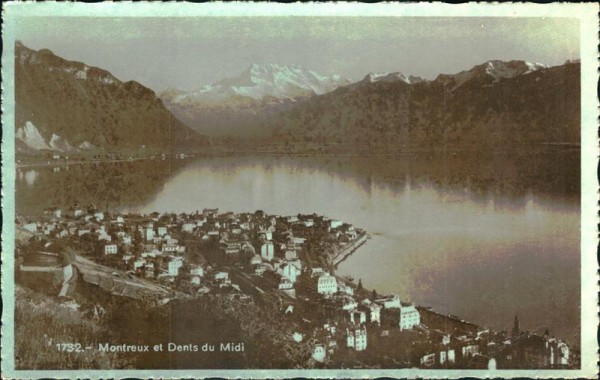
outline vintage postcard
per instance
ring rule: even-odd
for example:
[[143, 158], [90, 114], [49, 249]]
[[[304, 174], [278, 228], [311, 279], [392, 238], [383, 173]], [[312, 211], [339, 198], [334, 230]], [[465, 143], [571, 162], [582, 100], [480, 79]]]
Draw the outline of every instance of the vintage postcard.
[[597, 214], [598, 108], [597, 85], [598, 7], [594, 4], [422, 4], [96, 3], [3, 3], [2, 102], [2, 378], [188, 378], [192, 377], [255, 378], [451, 378], [466, 377], [596, 378], [598, 357]]

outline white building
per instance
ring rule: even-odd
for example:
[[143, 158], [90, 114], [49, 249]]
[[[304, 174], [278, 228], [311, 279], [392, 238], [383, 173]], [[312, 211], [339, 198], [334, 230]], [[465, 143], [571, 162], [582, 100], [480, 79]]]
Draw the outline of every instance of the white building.
[[265, 243], [261, 246], [261, 257], [266, 261], [271, 261], [274, 257], [274, 247], [273, 243], [269, 242]]
[[435, 363], [436, 357], [436, 353], [429, 353], [420, 358], [420, 362], [421, 366], [430, 367], [428, 366], [433, 366]]
[[178, 246], [176, 245], [163, 245], [162, 248], [162, 252], [167, 253], [174, 253], [178, 251]]
[[420, 315], [418, 311], [412, 303], [401, 303], [400, 310], [400, 319], [399, 323], [400, 331], [407, 330], [419, 325], [420, 323]]
[[118, 249], [116, 244], [108, 244], [104, 246], [104, 254], [107, 255], [112, 254], [116, 254], [118, 253]]
[[165, 226], [159, 226], [157, 229], [157, 234], [160, 238], [161, 237], [167, 234], [167, 227]]
[[343, 223], [342, 221], [338, 220], [331, 220], [330, 223], [330, 228], [332, 229], [340, 227]]
[[440, 364], [445, 364], [446, 362], [451, 363], [455, 363], [455, 353], [454, 349], [448, 349], [450, 350], [445, 350], [440, 352], [439, 355], [439, 360]]
[[177, 276], [179, 272], [179, 268], [183, 265], [183, 260], [180, 258], [173, 258], [168, 264], [168, 273], [174, 276]]
[[291, 243], [292, 243], [294, 247], [300, 247], [304, 244], [306, 240], [305, 238], [297, 237], [291, 237]]
[[323, 275], [325, 273], [323, 269], [324, 268], [318, 267], [313, 267], [315, 268], [311, 268], [311, 278]]
[[154, 237], [154, 231], [152, 226], [151, 224], [147, 226], [146, 226], [144, 230], [144, 236], [147, 241], [153, 241]]
[[350, 317], [350, 322], [358, 324], [362, 324], [366, 323], [367, 318], [366, 317], [366, 313], [363, 311], [354, 309], [349, 311]]
[[569, 356], [570, 352], [569, 348], [567, 344], [563, 342], [558, 342], [557, 347], [557, 352], [559, 357], [556, 364], [553, 359], [552, 357], [551, 364], [569, 365]]
[[193, 232], [194, 228], [195, 228], [195, 224], [190, 223], [186, 223], [182, 225], [182, 231], [187, 232]]
[[366, 327], [362, 326], [363, 327], [357, 327], [350, 329], [346, 329], [347, 341], [347, 347], [355, 349], [357, 351], [364, 351], [367, 347], [367, 334]]
[[198, 266], [191, 269], [190, 270], [190, 275], [195, 276], [203, 277], [204, 275], [204, 270], [202, 267]]
[[106, 231], [100, 230], [98, 237], [98, 240], [104, 240], [109, 242], [112, 241], [112, 237], [105, 232]]
[[343, 302], [342, 310], [348, 310], [348, 311], [356, 309], [358, 305], [356, 301], [352, 298], [350, 297], [348, 297], [344, 299], [344, 304]]
[[145, 258], [147, 257], [151, 257], [153, 258], [161, 255], [161, 252], [155, 249], [150, 249], [150, 250], [143, 252], [142, 252], [141, 256]]
[[475, 344], [469, 344], [471, 345], [466, 345], [461, 348], [463, 357], [472, 356], [478, 354], [479, 354], [479, 346]]
[[45, 235], [48, 235], [55, 230], [55, 225], [53, 224], [48, 224], [43, 226], [43, 231]]
[[381, 306], [375, 303], [371, 303], [369, 306], [370, 312], [370, 322], [380, 324], [381, 312]]
[[312, 357], [315, 361], [319, 362], [323, 362], [324, 361], [326, 356], [326, 352], [325, 348], [322, 344], [318, 344], [313, 347], [313, 350]]
[[38, 229], [37, 223], [28, 223], [24, 225], [23, 226], [22, 228], [30, 232], [37, 232], [37, 227]]
[[335, 294], [337, 291], [337, 281], [335, 277], [328, 274], [324, 274], [318, 278], [317, 285], [317, 292], [320, 294]]
[[102, 221], [104, 218], [104, 213], [102, 212], [96, 212], [94, 215], [94, 217], [97, 219], [95, 220]]
[[281, 290], [286, 290], [293, 289], [293, 283], [289, 280], [286, 278], [281, 278], [281, 280], [278, 287], [280, 291]]
[[381, 304], [384, 308], [388, 309], [391, 308], [400, 308], [401, 306], [401, 301], [399, 296], [397, 295], [391, 295], [391, 296], [384, 298], [376, 300], [377, 303]]
[[259, 255], [255, 255], [251, 258], [250, 263], [252, 265], [258, 265], [262, 263], [262, 260], [260, 256]]
[[297, 279], [297, 276], [301, 275], [300, 274], [300, 269], [298, 269], [295, 265], [288, 263], [283, 266], [281, 273], [282, 276], [288, 279], [291, 283], [295, 283]]
[[285, 259], [288, 260], [295, 260], [297, 258], [297, 254], [295, 250], [286, 250], [285, 255]]
[[353, 296], [354, 294], [354, 289], [350, 286], [349, 286], [342, 282], [339, 282], [338, 285], [338, 289], [339, 291], [348, 295]]
[[259, 264], [255, 266], [255, 274], [261, 276], [268, 270], [271, 269], [265, 264]]

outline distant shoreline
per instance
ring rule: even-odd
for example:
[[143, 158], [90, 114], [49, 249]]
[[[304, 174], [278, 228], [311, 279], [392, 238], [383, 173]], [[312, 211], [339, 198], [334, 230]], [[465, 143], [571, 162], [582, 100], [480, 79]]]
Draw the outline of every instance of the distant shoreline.
[[[422, 154], [447, 154], [453, 157], [459, 157], [463, 154], [476, 154], [484, 152], [488, 154], [504, 154], [544, 152], [556, 151], [567, 152], [581, 151], [581, 144], [569, 143], [542, 143], [531, 145], [524, 145], [517, 147], [502, 148], [489, 150], [484, 147], [469, 148], [457, 147], [422, 149], [402, 149], [395, 151], [391, 151], [384, 149], [390, 147], [382, 147], [383, 150], [372, 149], [362, 150], [341, 149], [321, 150], [300, 150], [296, 151], [275, 149], [269, 150], [252, 149], [244, 150], [218, 150], [210, 151], [202, 150], [173, 153], [165, 152], [156, 152], [150, 155], [136, 157], [130, 154], [115, 152], [102, 154], [112, 156], [131, 156], [127, 157], [94, 159], [81, 159], [92, 155], [72, 155], [75, 159], [71, 160], [63, 158], [44, 158], [41, 153], [31, 155], [17, 152], [15, 162], [15, 168], [49, 167], [96, 163], [107, 163], [128, 162], [148, 160], [178, 159], [181, 155], [181, 159], [220, 157], [235, 157], [251, 155], [291, 157], [330, 156], [342, 157], [347, 156], [402, 157], [412, 157]], [[30, 158], [31, 162], [21, 163], [19, 161]], [[63, 153], [54, 153], [47, 154], [67, 156]]]

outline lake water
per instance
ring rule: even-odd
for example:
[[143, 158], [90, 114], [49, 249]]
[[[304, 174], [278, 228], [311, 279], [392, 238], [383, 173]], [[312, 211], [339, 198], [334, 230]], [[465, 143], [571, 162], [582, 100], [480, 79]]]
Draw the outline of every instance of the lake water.
[[[33, 200], [45, 193], [44, 204], [62, 205], [76, 198], [124, 211], [151, 212], [189, 212], [216, 207], [223, 211], [245, 212], [260, 209], [272, 214], [290, 215], [313, 212], [352, 223], [368, 232], [373, 238], [339, 266], [338, 272], [362, 279], [363, 285], [383, 293], [396, 293], [419, 304], [432, 306], [440, 312], [456, 314], [475, 323], [499, 329], [510, 329], [514, 315], [518, 314], [523, 327], [530, 330], [549, 328], [553, 334], [578, 344], [580, 323], [580, 238], [577, 171], [569, 170], [563, 157], [522, 161], [489, 159], [474, 160], [404, 157], [323, 156], [319, 157], [227, 157], [205, 158], [169, 163], [154, 161], [136, 164], [91, 166], [108, 179], [101, 181], [94, 176], [84, 177], [89, 169], [75, 167], [57, 172], [46, 168], [17, 175], [17, 207], [25, 213], [34, 213]], [[81, 184], [63, 185], [80, 177]], [[62, 188], [48, 191], [62, 183]]]

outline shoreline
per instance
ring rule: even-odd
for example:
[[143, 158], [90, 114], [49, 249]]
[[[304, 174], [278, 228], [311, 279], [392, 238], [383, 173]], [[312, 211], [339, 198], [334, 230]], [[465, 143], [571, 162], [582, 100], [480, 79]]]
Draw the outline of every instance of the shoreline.
[[331, 265], [334, 270], [336, 270], [339, 264], [346, 260], [349, 257], [370, 239], [371, 237], [367, 232], [363, 232], [359, 237], [350, 243], [346, 246], [331, 259]]
[[[386, 150], [369, 149], [365, 151], [341, 148], [342, 149], [318, 150], [299, 150], [295, 151], [272, 149], [238, 149], [207, 150], [172, 152], [156, 152], [151, 155], [134, 157], [135, 153], [119, 152], [102, 153], [106, 155], [116, 155], [131, 156], [127, 158], [105, 159], [80, 159], [84, 157], [92, 157], [92, 155], [73, 155], [79, 158], [72, 161], [61, 159], [57, 162], [42, 158], [42, 153], [37, 153], [30, 154], [17, 152], [15, 156], [15, 168], [63, 166], [73, 164], [124, 162], [147, 160], [157, 160], [174, 158], [181, 159], [215, 157], [235, 157], [252, 155], [265, 156], [295, 157], [320, 156], [334, 156], [345, 157], [360, 156], [387, 157], [392, 156], [399, 157], [403, 156], [410, 157], [415, 157], [421, 154], [438, 154], [449, 155], [453, 157], [459, 157], [463, 154], [471, 154], [485, 152], [492, 155], [499, 154], [529, 153], [556, 151], [567, 152], [581, 151], [580, 144], [566, 143], [542, 143], [519, 147], [522, 149], [485, 149], [485, 147], [455, 147], [423, 149], [419, 148], [405, 148], [394, 151]], [[31, 158], [33, 162], [19, 163], [23, 158]], [[63, 152], [48, 152], [48, 154], [66, 154]], [[184, 154], [183, 158], [177, 157]]]

